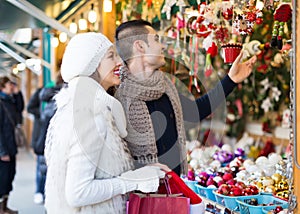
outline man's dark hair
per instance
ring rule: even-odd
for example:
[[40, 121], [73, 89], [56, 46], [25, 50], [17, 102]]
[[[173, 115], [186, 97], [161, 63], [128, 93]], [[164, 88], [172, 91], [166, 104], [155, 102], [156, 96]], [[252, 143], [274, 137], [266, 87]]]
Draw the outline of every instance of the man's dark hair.
[[132, 50], [133, 44], [136, 40], [140, 40], [145, 41], [148, 45], [148, 41], [147, 36], [149, 32], [146, 28], [146, 26], [148, 26], [152, 27], [151, 23], [147, 21], [141, 19], [139, 20], [133, 20], [126, 22], [122, 23], [116, 30], [115, 41], [116, 39], [116, 46], [118, 53], [124, 62], [128, 61], [132, 56]]

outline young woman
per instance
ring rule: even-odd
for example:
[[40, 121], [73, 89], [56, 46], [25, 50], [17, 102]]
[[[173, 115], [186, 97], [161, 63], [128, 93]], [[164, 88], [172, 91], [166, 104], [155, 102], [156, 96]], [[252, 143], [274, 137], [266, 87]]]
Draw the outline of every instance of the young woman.
[[145, 192], [152, 192], [157, 190], [159, 182], [159, 177], [165, 175], [157, 166], [146, 166], [137, 170], [131, 171], [133, 165], [125, 142], [121, 138], [127, 136], [125, 116], [121, 104], [106, 92], [109, 87], [120, 84], [120, 78], [113, 73], [119, 68], [119, 61], [112, 44], [105, 36], [99, 33], [85, 33], [74, 36], [69, 43], [64, 54], [61, 69], [61, 75], [68, 86], [60, 91], [56, 96], [57, 110], [49, 125], [46, 142], [45, 155], [48, 168], [45, 193], [45, 204], [48, 214], [57, 213], [125, 213], [126, 211], [124, 194], [134, 190], [139, 190]]

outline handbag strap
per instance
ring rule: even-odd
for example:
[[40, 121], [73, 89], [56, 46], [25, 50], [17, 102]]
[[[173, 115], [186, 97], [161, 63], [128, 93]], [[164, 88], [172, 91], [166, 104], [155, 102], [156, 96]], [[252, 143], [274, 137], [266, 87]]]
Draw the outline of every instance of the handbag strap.
[[172, 194], [171, 189], [169, 183], [169, 181], [170, 177], [168, 177], [172, 175], [168, 175], [166, 174], [164, 178], [164, 181], [165, 187], [167, 191], [167, 195], [171, 195]]
[[2, 106], [7, 115], [9, 120], [13, 126], [14, 128], [16, 125], [16, 124], [11, 117], [9, 112], [3, 103], [1, 99], [0, 98], [0, 103]]

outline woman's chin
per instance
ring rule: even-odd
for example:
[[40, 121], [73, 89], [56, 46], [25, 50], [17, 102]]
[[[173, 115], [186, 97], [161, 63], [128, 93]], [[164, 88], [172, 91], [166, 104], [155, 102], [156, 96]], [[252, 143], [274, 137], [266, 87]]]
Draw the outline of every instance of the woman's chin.
[[117, 86], [120, 85], [121, 81], [119, 77], [117, 76], [116, 75], [113, 81], [113, 86]]

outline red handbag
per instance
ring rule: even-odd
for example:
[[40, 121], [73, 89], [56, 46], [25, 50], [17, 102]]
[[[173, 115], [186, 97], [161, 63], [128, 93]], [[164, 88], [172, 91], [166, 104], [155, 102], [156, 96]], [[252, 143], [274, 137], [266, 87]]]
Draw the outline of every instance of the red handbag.
[[190, 199], [182, 196], [174, 195], [151, 194], [145, 194], [131, 193], [129, 199], [127, 210], [127, 214], [154, 214], [152, 213], [159, 214], [189, 214], [190, 212]]
[[171, 194], [168, 182], [165, 178], [165, 185], [167, 190], [167, 194], [156, 194], [130, 193], [129, 200], [127, 204], [127, 214], [154, 214], [152, 213], [159, 214], [190, 214], [190, 199], [186, 197], [182, 196], [182, 194]]

